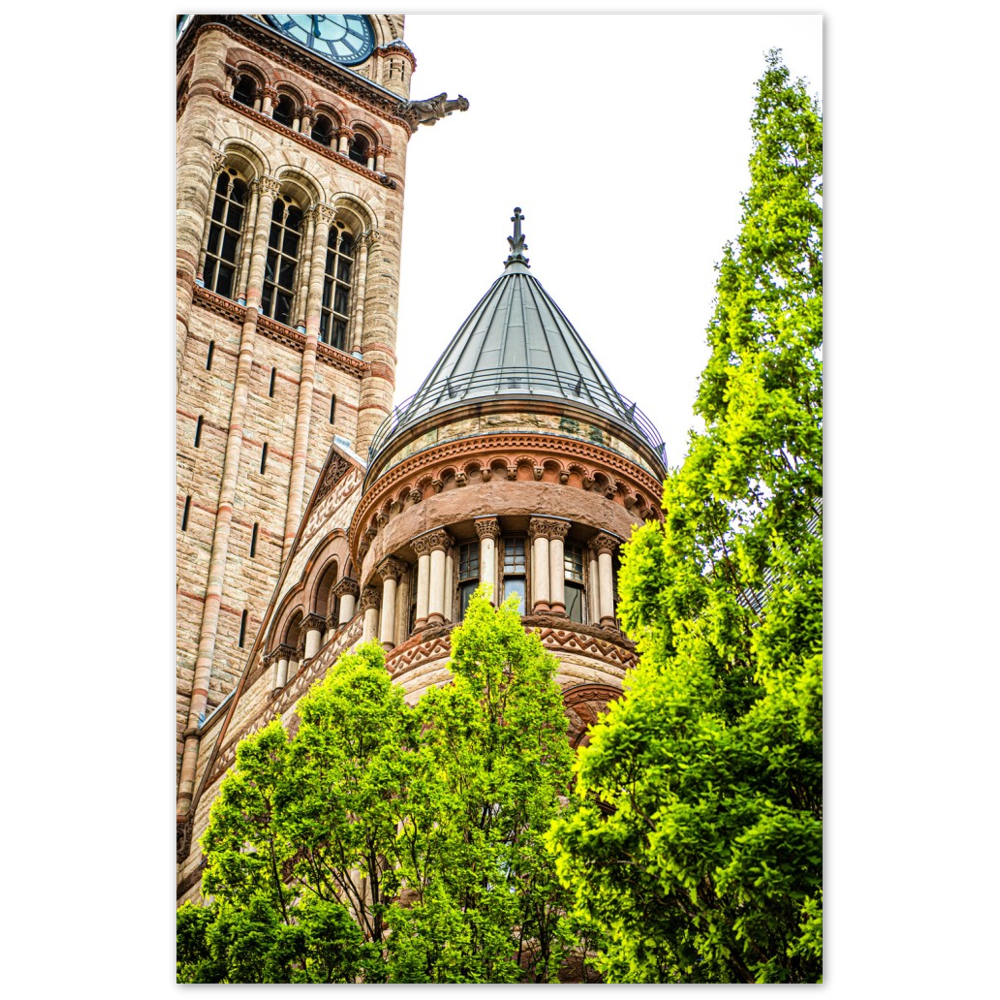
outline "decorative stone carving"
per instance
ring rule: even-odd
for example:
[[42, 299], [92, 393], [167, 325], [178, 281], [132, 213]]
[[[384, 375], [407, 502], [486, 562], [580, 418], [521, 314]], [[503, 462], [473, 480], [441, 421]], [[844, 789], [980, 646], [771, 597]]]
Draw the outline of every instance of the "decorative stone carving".
[[303, 633], [313, 630], [318, 630], [322, 632], [325, 626], [326, 622], [324, 617], [316, 613], [310, 613], [304, 619], [301, 628]]
[[528, 534], [533, 541], [535, 537], [553, 538], [565, 538], [570, 526], [570, 522], [560, 519], [537, 517], [532, 517], [529, 522]]
[[335, 218], [335, 211], [331, 206], [324, 204], [317, 204], [314, 210], [316, 215], [317, 221], [321, 221], [331, 226]]
[[270, 98], [273, 104], [278, 99], [279, 95], [277, 90], [270, 86], [265, 84], [260, 90], [261, 96], [265, 98]]
[[278, 651], [276, 649], [269, 652], [264, 653], [261, 659], [264, 667], [269, 667], [278, 660]]
[[360, 588], [357, 580], [352, 578], [345, 577], [338, 582], [332, 589], [332, 594], [336, 597], [340, 598], [346, 595], [350, 595], [356, 598], [359, 596]]
[[366, 586], [361, 596], [360, 603], [360, 609], [362, 613], [379, 608], [381, 603], [381, 593], [379, 589], [373, 586]]
[[339, 625], [339, 617], [337, 611], [332, 611], [327, 616], [325, 620], [325, 625], [327, 632], [332, 633], [338, 629]]
[[291, 660], [295, 654], [295, 648], [288, 644], [282, 643], [276, 649], [276, 659], [281, 660]]
[[422, 491], [414, 488], [409, 491], [409, 497], [412, 503], [416, 504], [421, 502], [423, 498]]
[[452, 542], [451, 537], [447, 531], [442, 528], [433, 530], [420, 535], [412, 540], [411, 544], [418, 556], [430, 553], [436, 549], [446, 550]]
[[607, 533], [601, 532], [592, 539], [591, 543], [598, 553], [607, 553], [612, 554], [616, 551], [620, 544], [620, 539]]
[[492, 538], [496, 541], [500, 536], [500, 528], [498, 520], [494, 517], [486, 517], [484, 518], [477, 518], [474, 522], [477, 533], [480, 538]]
[[226, 160], [226, 154], [220, 151], [216, 151], [212, 153], [213, 173], [217, 176], [224, 168]]
[[398, 581], [406, 571], [408, 567], [407, 563], [400, 559], [395, 557], [388, 557], [378, 566], [378, 571], [383, 580], [387, 579], [393, 579]]
[[274, 197], [280, 192], [280, 182], [275, 178], [268, 176], [261, 176], [255, 182], [258, 186], [259, 190], [261, 194], [269, 194]]
[[469, 101], [460, 94], [456, 100], [449, 100], [446, 93], [442, 93], [434, 97], [423, 100], [404, 102], [399, 105], [396, 113], [408, 123], [414, 131], [421, 125], [433, 126], [439, 120], [451, 114], [455, 111], [466, 111], [469, 107]]

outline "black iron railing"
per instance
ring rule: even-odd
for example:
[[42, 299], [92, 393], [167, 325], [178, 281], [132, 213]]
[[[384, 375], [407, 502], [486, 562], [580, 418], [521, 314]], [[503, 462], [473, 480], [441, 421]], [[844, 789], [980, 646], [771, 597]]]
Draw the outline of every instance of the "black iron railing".
[[479, 370], [465, 375], [447, 378], [421, 389], [415, 394], [397, 405], [375, 432], [368, 450], [368, 468], [372, 467], [395, 435], [415, 425], [433, 412], [438, 412], [472, 399], [496, 398], [553, 399], [578, 403], [629, 426], [653, 451], [665, 466], [666, 460], [664, 442], [654, 425], [636, 404], [609, 386], [581, 376], [544, 369], [506, 367], [501, 369]]

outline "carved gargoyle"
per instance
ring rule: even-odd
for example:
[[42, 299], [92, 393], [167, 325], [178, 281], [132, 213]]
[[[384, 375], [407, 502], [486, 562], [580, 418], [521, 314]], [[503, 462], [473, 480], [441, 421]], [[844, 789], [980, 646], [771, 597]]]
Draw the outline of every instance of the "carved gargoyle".
[[454, 111], [466, 111], [469, 107], [469, 101], [460, 94], [456, 100], [448, 100], [446, 92], [429, 99], [402, 103], [397, 110], [398, 115], [408, 122], [414, 132], [419, 125], [433, 126], [439, 120], [449, 115]]

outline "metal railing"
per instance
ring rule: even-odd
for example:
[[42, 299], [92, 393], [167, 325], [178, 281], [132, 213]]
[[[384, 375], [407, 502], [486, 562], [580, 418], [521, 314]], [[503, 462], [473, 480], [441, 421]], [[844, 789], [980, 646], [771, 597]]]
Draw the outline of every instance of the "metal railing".
[[560, 373], [549, 369], [504, 367], [498, 369], [480, 370], [461, 376], [446, 378], [420, 390], [396, 406], [375, 432], [368, 449], [368, 465], [369, 471], [395, 435], [415, 425], [431, 414], [460, 404], [467, 400], [493, 398], [553, 399], [574, 402], [627, 425], [650, 447], [665, 466], [665, 445], [657, 429], [637, 405], [608, 385], [572, 373]]

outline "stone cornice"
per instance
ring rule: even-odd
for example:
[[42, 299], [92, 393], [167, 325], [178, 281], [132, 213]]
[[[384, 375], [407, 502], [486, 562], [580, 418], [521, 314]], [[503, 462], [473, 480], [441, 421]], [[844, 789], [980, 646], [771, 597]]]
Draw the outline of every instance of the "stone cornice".
[[663, 486], [647, 472], [625, 457], [601, 447], [573, 438], [564, 438], [549, 434], [497, 433], [460, 438], [427, 448], [403, 460], [373, 482], [365, 491], [353, 518], [349, 532], [350, 551], [357, 559], [359, 540], [374, 510], [385, 502], [387, 496], [396, 495], [408, 479], [415, 486], [420, 476], [440, 463], [470, 456], [504, 453], [516, 454], [520, 451], [534, 449], [570, 459], [583, 459], [628, 477], [648, 494], [654, 511], [661, 517], [659, 503]]
[[259, 124], [293, 140], [328, 159], [385, 187], [396, 189], [397, 181], [383, 174], [379, 174], [352, 160], [347, 156], [323, 145], [310, 137], [295, 131], [261, 112], [256, 111], [237, 101], [221, 90], [216, 89], [213, 94], [219, 102], [246, 115]]
[[348, 94], [353, 102], [380, 118], [405, 129], [408, 137], [413, 133], [407, 122], [396, 114], [396, 110], [406, 99], [391, 92], [382, 93], [380, 86], [358, 74], [347, 72], [334, 64], [325, 62], [307, 51], [250, 22], [239, 19], [239, 15], [211, 15], [212, 20], [208, 20], [187, 31], [177, 51], [178, 70], [183, 66], [198, 37], [207, 29], [220, 31], [267, 59], [277, 57], [297, 74], [330, 91]]

